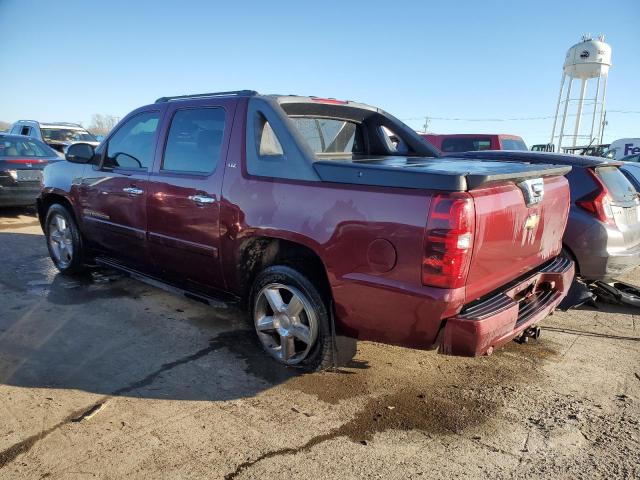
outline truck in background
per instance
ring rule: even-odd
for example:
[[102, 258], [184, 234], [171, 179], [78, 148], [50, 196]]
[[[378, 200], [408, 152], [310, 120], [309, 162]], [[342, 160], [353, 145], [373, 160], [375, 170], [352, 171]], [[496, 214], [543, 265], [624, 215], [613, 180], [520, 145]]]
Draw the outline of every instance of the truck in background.
[[504, 134], [438, 134], [418, 133], [421, 137], [440, 150], [443, 154], [471, 151], [494, 150], [512, 150], [527, 151], [527, 146], [520, 136]]

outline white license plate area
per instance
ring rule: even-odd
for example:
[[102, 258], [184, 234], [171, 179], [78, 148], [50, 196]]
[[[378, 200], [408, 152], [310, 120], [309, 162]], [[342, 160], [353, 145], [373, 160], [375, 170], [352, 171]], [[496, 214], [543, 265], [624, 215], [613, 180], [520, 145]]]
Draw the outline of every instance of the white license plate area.
[[40, 181], [42, 178], [42, 172], [38, 170], [17, 170], [17, 181]]

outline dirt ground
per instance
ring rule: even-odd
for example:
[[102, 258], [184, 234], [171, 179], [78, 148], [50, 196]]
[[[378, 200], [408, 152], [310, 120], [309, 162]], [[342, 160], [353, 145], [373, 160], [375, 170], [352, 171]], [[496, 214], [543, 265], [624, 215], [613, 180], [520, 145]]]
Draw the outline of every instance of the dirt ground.
[[[21, 210], [2, 210], [0, 218], [0, 479], [151, 478], [198, 478], [259, 479], [288, 477], [315, 478], [640, 478], [640, 320], [633, 310], [609, 305], [557, 313], [544, 321], [541, 340], [524, 345], [511, 344], [488, 357], [473, 359], [454, 358], [368, 342], [343, 342], [343, 353], [357, 346], [355, 356], [336, 373], [301, 375], [278, 366], [259, 350], [243, 314], [232, 307], [214, 309], [111, 272], [98, 272], [83, 280], [58, 277], [48, 258], [45, 243], [33, 213]], [[640, 284], [640, 271], [627, 277], [631, 283]]]

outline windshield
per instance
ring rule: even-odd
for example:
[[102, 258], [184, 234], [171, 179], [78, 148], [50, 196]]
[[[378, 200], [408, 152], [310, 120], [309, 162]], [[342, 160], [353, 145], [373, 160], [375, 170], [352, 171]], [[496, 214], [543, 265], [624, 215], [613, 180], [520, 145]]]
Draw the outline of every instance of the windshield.
[[53, 127], [42, 127], [41, 130], [44, 140], [48, 142], [50, 141], [59, 142], [75, 142], [90, 141], [94, 142], [98, 140], [93, 135], [84, 129], [75, 128]]
[[292, 117], [291, 119], [311, 149], [316, 154], [357, 153], [363, 153], [360, 127], [357, 123], [340, 119], [336, 119], [313, 117]]
[[0, 137], [0, 158], [5, 157], [19, 157], [23, 156], [36, 157], [53, 157], [57, 156], [56, 152], [46, 145], [36, 140], [27, 138], [23, 139], [19, 139], [4, 137]]

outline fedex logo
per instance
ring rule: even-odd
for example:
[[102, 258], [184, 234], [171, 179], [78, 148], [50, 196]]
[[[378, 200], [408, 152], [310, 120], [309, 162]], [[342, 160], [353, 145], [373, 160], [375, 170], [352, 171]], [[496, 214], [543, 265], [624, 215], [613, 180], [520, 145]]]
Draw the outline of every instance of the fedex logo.
[[625, 146], [624, 152], [624, 156], [640, 153], [640, 147], [634, 147], [634, 143], [626, 143]]

